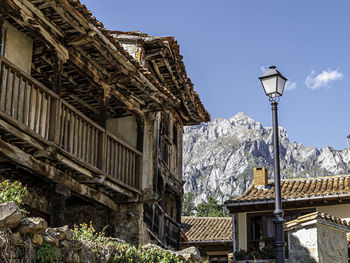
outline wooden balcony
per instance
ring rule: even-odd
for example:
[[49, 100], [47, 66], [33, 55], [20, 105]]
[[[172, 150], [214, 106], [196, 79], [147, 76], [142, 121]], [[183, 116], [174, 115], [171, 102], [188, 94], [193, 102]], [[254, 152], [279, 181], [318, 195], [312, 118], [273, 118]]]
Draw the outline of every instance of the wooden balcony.
[[[23, 142], [23, 136], [7, 136], [7, 141], [14, 144], [33, 156], [47, 156], [39, 153], [51, 148], [50, 162], [55, 162], [55, 166], [63, 169], [67, 169], [83, 181], [90, 179], [98, 178], [99, 182], [107, 180], [111, 189], [126, 189], [132, 192], [140, 192], [141, 180], [142, 153], [113, 135], [91, 120], [53, 92], [0, 55], [0, 129], [4, 130], [8, 123], [28, 136], [27, 143]], [[11, 134], [12, 128], [6, 128], [7, 134]], [[38, 141], [40, 146], [36, 146], [32, 138]]]

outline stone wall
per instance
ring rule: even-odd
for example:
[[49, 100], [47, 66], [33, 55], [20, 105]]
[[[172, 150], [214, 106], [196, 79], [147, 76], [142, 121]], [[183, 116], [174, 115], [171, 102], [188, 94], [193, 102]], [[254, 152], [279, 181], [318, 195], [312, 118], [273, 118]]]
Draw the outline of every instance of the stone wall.
[[92, 222], [97, 231], [101, 231], [107, 225], [111, 225], [108, 221], [108, 208], [98, 204], [87, 202], [76, 197], [71, 197], [66, 199], [65, 204], [65, 224], [72, 228], [74, 224], [88, 223]]
[[348, 249], [347, 245], [346, 238], [344, 238], [344, 232], [333, 228], [332, 226], [324, 225], [319, 224], [318, 229], [317, 237], [318, 245], [318, 250], [320, 251], [319, 256], [319, 262], [325, 263], [328, 262], [348, 262], [348, 255], [347, 251]]
[[151, 242], [151, 241], [147, 232], [145, 224], [143, 220], [143, 212], [144, 214], [143, 204], [126, 204], [122, 205], [119, 205], [120, 209], [116, 214], [116, 218], [115, 233], [117, 237], [123, 240], [127, 240], [130, 243], [136, 246], [145, 244]]
[[286, 223], [286, 232], [288, 230], [289, 262], [294, 263], [348, 263], [348, 256], [347, 239], [346, 235], [350, 230], [350, 224], [338, 218], [330, 216], [326, 214], [316, 212], [297, 218], [298, 219]]
[[[21, 262], [30, 263], [38, 262], [36, 258], [41, 257], [40, 262], [52, 262], [53, 258], [58, 261], [53, 262], [68, 263], [89, 263], [120, 262], [118, 258], [122, 259], [127, 253], [119, 252], [123, 249], [131, 249], [129, 245], [125, 244], [122, 240], [110, 240], [108, 242], [95, 242], [95, 240], [89, 240], [77, 238], [73, 240], [73, 232], [66, 226], [55, 228], [48, 228], [48, 224], [44, 219], [37, 217], [30, 217], [24, 218], [22, 214], [17, 207], [15, 202], [12, 201], [4, 204], [0, 204], [0, 262], [23, 263]], [[142, 247], [142, 251], [153, 249], [149, 252], [153, 255], [154, 249], [161, 251], [162, 257], [167, 257], [171, 254], [185, 263], [200, 263], [199, 251], [193, 247], [178, 252], [166, 251], [155, 245], [149, 244]], [[156, 262], [165, 262], [160, 259]], [[112, 260], [117, 256], [118, 260]]]

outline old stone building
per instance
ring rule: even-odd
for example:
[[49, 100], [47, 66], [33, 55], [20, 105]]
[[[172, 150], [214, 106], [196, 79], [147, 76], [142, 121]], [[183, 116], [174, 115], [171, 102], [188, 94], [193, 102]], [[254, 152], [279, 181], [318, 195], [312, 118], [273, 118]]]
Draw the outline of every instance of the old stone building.
[[211, 119], [186, 73], [177, 42], [171, 37], [153, 37], [137, 32], [108, 31], [78, 0], [0, 0], [0, 135], [0, 175], [2, 179], [10, 178], [28, 184], [30, 196], [25, 203], [31, 214], [43, 217], [53, 226], [92, 221], [98, 230], [109, 224], [108, 233], [135, 244], [152, 241], [168, 248], [178, 248], [181, 216], [182, 184], [182, 134], [184, 126], [197, 124]]

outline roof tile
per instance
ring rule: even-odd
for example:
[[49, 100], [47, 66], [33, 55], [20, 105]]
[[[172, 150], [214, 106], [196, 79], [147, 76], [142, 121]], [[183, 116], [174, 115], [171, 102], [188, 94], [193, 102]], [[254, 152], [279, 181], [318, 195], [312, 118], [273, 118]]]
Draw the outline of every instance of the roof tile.
[[230, 217], [182, 217], [182, 228], [188, 241], [182, 240], [182, 242], [205, 241], [232, 241], [232, 221]]
[[[350, 175], [341, 175], [337, 176], [323, 177], [315, 178], [293, 179], [281, 179], [281, 194], [283, 199], [287, 199], [309, 197], [319, 197], [332, 195], [345, 194], [350, 194]], [[266, 188], [261, 188], [261, 186], [252, 185], [239, 197], [229, 201], [232, 202], [250, 201], [259, 200], [267, 200], [274, 199], [274, 182], [270, 181]]]

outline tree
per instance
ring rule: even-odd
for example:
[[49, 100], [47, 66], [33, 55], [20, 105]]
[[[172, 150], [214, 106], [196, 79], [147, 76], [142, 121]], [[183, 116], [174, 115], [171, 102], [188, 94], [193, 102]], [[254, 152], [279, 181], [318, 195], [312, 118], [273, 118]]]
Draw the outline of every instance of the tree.
[[196, 208], [194, 202], [194, 195], [191, 191], [190, 193], [184, 194], [183, 198], [182, 209], [182, 216], [191, 216], [195, 215]]
[[202, 217], [226, 217], [229, 216], [225, 214], [222, 206], [221, 206], [217, 203], [216, 199], [211, 196], [209, 196], [208, 200], [209, 201], [200, 203], [197, 208], [197, 216]]

